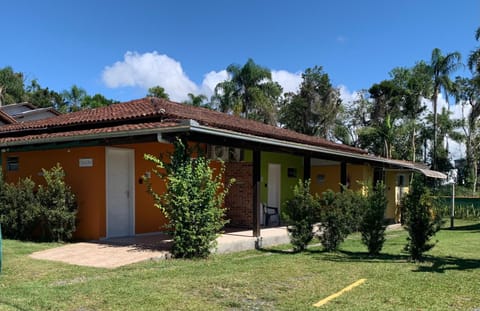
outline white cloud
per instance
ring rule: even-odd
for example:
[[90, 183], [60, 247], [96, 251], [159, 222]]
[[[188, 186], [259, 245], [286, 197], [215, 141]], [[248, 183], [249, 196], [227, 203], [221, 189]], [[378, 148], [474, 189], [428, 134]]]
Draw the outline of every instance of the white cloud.
[[359, 97], [360, 93], [357, 91], [350, 92], [348, 88], [344, 85], [339, 85], [337, 87], [340, 93], [340, 97], [345, 105], [350, 106], [354, 101], [359, 99]]
[[297, 92], [302, 81], [302, 74], [297, 72], [298, 73], [293, 73], [283, 70], [272, 70], [272, 80], [279, 83], [282, 87], [284, 93], [289, 92]]
[[106, 86], [111, 88], [126, 87], [139, 87], [146, 90], [151, 87], [159, 85], [164, 88], [172, 100], [180, 101], [186, 99], [188, 93], [198, 93], [198, 88], [194, 82], [192, 82], [184, 72], [180, 63], [166, 55], [158, 54], [155, 50], [154, 52], [141, 54], [134, 52], [127, 52], [124, 56], [124, 60], [116, 62], [111, 66], [106, 66], [102, 74], [102, 79]]
[[[155, 51], [141, 54], [137, 52], [129, 52], [124, 54], [124, 59], [104, 68], [102, 75], [102, 80], [106, 86], [110, 88], [133, 87], [139, 87], [146, 91], [151, 87], [159, 85], [164, 88], [172, 100], [181, 101], [187, 99], [187, 93], [199, 94], [203, 94], [209, 97], [214, 93], [215, 86], [220, 82], [227, 80], [229, 77], [226, 70], [216, 71], [211, 71], [204, 75], [202, 83], [199, 85], [192, 81], [183, 70], [180, 62], [164, 54], [160, 54]], [[301, 73], [293, 73], [283, 70], [272, 70], [272, 80], [278, 82], [282, 87], [284, 92], [297, 92], [302, 79]]]
[[217, 84], [226, 80], [229, 78], [228, 74], [226, 70], [222, 70], [218, 72], [212, 71], [204, 75], [204, 77], [201, 88], [201, 93], [209, 97], [214, 93], [215, 88]]

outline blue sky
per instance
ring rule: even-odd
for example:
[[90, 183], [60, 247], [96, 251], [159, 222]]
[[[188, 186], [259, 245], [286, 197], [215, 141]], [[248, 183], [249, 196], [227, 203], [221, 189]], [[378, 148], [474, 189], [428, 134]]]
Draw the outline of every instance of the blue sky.
[[[275, 77], [287, 90], [295, 88], [304, 69], [318, 65], [322, 66], [336, 86], [342, 86], [351, 93], [387, 78], [390, 70], [398, 66], [411, 66], [419, 60], [429, 60], [432, 49], [438, 47], [444, 52], [460, 51], [465, 61], [471, 50], [480, 45], [474, 39], [474, 32], [480, 25], [480, 2], [473, 0], [443, 1], [433, 0], [372, 1], [338, 0], [332, 1], [298, 0], [294, 1], [272, 0], [215, 1], [98, 0], [66, 1], [61, 0], [27, 1], [23, 0], [0, 0], [2, 15], [0, 22], [1, 36], [0, 67], [12, 66], [14, 70], [24, 72], [29, 79], [37, 78], [41, 85], [59, 92], [75, 84], [86, 89], [89, 94], [101, 93], [107, 97], [122, 101], [143, 97], [148, 87], [160, 83], [175, 100], [183, 100], [188, 92], [209, 93], [216, 83], [226, 77], [224, 70], [231, 63], [244, 64], [249, 58], [273, 71]], [[459, 71], [459, 75], [468, 75], [468, 71]]]

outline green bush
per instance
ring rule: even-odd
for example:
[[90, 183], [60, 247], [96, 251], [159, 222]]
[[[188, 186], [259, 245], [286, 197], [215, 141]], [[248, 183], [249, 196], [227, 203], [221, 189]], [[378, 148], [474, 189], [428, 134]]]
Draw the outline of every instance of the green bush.
[[0, 224], [1, 222], [4, 237], [12, 239], [19, 239], [21, 240], [32, 239], [32, 233], [35, 228], [36, 227], [41, 208], [34, 192], [35, 188], [35, 183], [29, 178], [20, 179], [16, 184], [10, 183], [4, 183], [2, 177], [0, 195]]
[[378, 182], [373, 189], [369, 191], [365, 201], [366, 201], [366, 206], [359, 229], [361, 233], [363, 244], [367, 246], [370, 255], [375, 255], [379, 254], [385, 241], [385, 230], [387, 225], [384, 216], [388, 201], [387, 201], [385, 185], [381, 182]]
[[75, 196], [71, 190], [70, 186], [65, 183], [64, 176], [65, 174], [61, 166], [58, 164], [49, 170], [42, 169], [43, 174], [46, 184], [38, 187], [37, 197], [41, 206], [40, 219], [43, 240], [53, 241], [63, 241], [71, 239], [76, 227], [75, 224], [77, 210], [77, 206]]
[[408, 242], [404, 249], [408, 251], [413, 261], [422, 261], [423, 257], [423, 253], [431, 249], [435, 244], [430, 242], [430, 240], [436, 233], [440, 229], [441, 221], [440, 217], [434, 212], [435, 208], [434, 201], [428, 189], [424, 186], [425, 184], [424, 177], [420, 175], [415, 175], [409, 193], [404, 197], [403, 204], [405, 208], [405, 226], [409, 235], [407, 239]]
[[180, 258], [207, 257], [216, 245], [216, 238], [227, 221], [224, 220], [225, 210], [222, 206], [232, 180], [225, 185], [222, 181], [224, 166], [217, 175], [209, 165], [210, 161], [201, 156], [193, 159], [184, 143], [178, 139], [174, 144], [174, 153], [170, 157], [170, 164], [166, 164], [157, 157], [146, 154], [145, 159], [152, 161], [158, 169], [152, 170], [156, 175], [166, 181], [166, 192], [162, 194], [156, 193], [149, 182], [147, 186], [155, 201], [155, 206], [161, 209], [169, 221], [168, 227], [173, 231], [172, 255]]
[[44, 233], [41, 238], [48, 241], [57, 240], [66, 240], [70, 239], [75, 229], [75, 217], [77, 208], [74, 196], [70, 188], [65, 183], [63, 179], [64, 173], [62, 168], [58, 164], [50, 170], [43, 170], [43, 174], [46, 182], [46, 186], [39, 186], [38, 192], [35, 191], [36, 187], [35, 183], [29, 178], [21, 178], [16, 184], [3, 182], [3, 177], [0, 173], [0, 221], [4, 236], [12, 239], [31, 240], [37, 238], [39, 233]]
[[320, 233], [319, 238], [322, 245], [326, 251], [332, 251], [337, 250], [339, 246], [349, 234], [357, 229], [359, 225], [358, 215], [363, 208], [364, 204], [360, 195], [351, 190], [343, 189], [343, 192], [339, 193], [335, 193], [330, 190], [324, 192], [322, 197], [320, 200]]
[[284, 204], [284, 212], [289, 225], [288, 229], [289, 233], [290, 241], [293, 246], [295, 251], [303, 251], [314, 236], [313, 230], [314, 225], [316, 222], [319, 204], [318, 197], [314, 197], [310, 192], [310, 180], [304, 181], [299, 180], [293, 191], [293, 198], [288, 200]]

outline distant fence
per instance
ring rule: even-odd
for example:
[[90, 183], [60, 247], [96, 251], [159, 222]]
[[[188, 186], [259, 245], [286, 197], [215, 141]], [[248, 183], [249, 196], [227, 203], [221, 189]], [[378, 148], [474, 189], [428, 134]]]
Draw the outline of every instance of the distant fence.
[[[468, 218], [480, 218], [480, 198], [476, 197], [455, 197], [455, 218], [461, 218], [459, 219]], [[440, 213], [445, 217], [449, 217], [452, 204], [452, 197], [440, 197], [438, 198], [440, 205]]]

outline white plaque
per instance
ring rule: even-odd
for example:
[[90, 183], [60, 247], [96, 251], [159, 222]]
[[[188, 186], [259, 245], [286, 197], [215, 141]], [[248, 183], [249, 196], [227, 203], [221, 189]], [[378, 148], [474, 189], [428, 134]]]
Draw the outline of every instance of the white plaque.
[[80, 158], [79, 161], [79, 167], [93, 167], [93, 159], [91, 158]]

